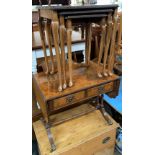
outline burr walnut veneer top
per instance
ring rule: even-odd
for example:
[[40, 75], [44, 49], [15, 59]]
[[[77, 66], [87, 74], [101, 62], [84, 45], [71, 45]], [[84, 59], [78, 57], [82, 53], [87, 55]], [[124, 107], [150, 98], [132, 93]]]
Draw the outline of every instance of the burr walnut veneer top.
[[[113, 75], [108, 77], [98, 78], [96, 74], [89, 69], [85, 68], [80, 68], [73, 71], [73, 80], [74, 86], [70, 87], [66, 87], [68, 88], [62, 91], [63, 92], [58, 92], [57, 89], [56, 89], [52, 88], [51, 83], [52, 83], [56, 85], [58, 82], [57, 78], [54, 80], [50, 82], [49, 81], [46, 75], [42, 73], [38, 73], [33, 75], [34, 80], [39, 89], [44, 97], [45, 101], [57, 98], [68, 95], [74, 93], [91, 88], [97, 86], [104, 84], [103, 85], [109, 82], [115, 81], [116, 80], [120, 77], [114, 74]], [[57, 86], [55, 87], [57, 88]], [[67, 80], [68, 82], [68, 79]]]

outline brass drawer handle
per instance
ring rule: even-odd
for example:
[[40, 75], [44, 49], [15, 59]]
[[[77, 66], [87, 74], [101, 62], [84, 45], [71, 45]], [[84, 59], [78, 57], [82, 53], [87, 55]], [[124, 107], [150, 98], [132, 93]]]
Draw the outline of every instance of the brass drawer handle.
[[104, 88], [105, 87], [101, 86], [99, 87], [98, 88], [98, 93], [101, 94], [104, 92]]
[[66, 103], [69, 104], [73, 101], [74, 97], [73, 95], [70, 95], [66, 97]]
[[110, 137], [107, 137], [103, 139], [102, 143], [105, 144], [110, 140]]

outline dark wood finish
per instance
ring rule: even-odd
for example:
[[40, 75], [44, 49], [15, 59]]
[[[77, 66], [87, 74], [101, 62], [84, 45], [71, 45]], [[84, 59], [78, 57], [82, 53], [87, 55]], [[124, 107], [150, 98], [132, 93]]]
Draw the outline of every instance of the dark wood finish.
[[[65, 19], [81, 19], [79, 18], [83, 19], [87, 19], [90, 18], [88, 19], [92, 18], [100, 18], [105, 16], [106, 18], [106, 15], [104, 14], [95, 14], [91, 15], [78, 15], [72, 16], [74, 15], [70, 16], [72, 15], [65, 17]], [[95, 19], [93, 19], [93, 20], [94, 20]]]
[[64, 11], [76, 11], [81, 10], [79, 11], [86, 10], [96, 10], [111, 9], [117, 9], [118, 5], [116, 4], [109, 4], [105, 5], [79, 5], [71, 6], [67, 5], [63, 6], [56, 5], [58, 6], [43, 6], [39, 7], [38, 5], [38, 9], [47, 10], [51, 10], [59, 12]]
[[52, 4], [56, 4], [69, 5], [71, 1], [69, 0], [32, 0], [32, 5], [45, 5]]
[[51, 152], [56, 150], [56, 145], [55, 145], [52, 132], [51, 132], [49, 124], [47, 124], [42, 118], [41, 120], [45, 127], [47, 134], [49, 142], [51, 146]]
[[108, 125], [112, 125], [113, 124], [109, 117], [108, 116], [107, 112], [105, 110], [103, 100], [103, 95], [101, 95], [99, 96], [100, 102], [99, 100], [100, 105], [100, 109], [102, 114], [106, 121], [107, 121]]
[[72, 15], [79, 15], [82, 14], [80, 15], [87, 14], [93, 14], [91, 13], [95, 14], [94, 13], [100, 14], [98, 13], [105, 13], [109, 12], [107, 13], [111, 12], [112, 14], [113, 10], [112, 9], [109, 9], [105, 10], [91, 10], [77, 11], [72, 12], [74, 11], [69, 12], [71, 11], [64, 12], [60, 12], [59, 14], [64, 16], [65, 14], [65, 16]]

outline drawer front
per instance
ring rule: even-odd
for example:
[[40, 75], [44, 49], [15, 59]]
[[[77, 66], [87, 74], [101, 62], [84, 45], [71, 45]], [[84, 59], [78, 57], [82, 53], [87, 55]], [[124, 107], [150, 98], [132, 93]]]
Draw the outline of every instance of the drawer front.
[[[110, 131], [99, 136], [94, 137], [93, 139], [89, 140], [78, 149], [84, 152], [80, 153], [81, 154], [96, 155], [96, 153], [100, 151], [101, 150], [102, 150], [102, 155], [114, 155], [112, 154], [104, 154], [104, 153], [103, 149], [104, 150], [108, 148], [113, 148], [114, 151], [115, 141], [116, 130], [111, 130], [113, 131]], [[112, 151], [109, 151], [109, 153], [112, 153]]]
[[65, 106], [72, 104], [76, 102], [78, 102], [83, 99], [84, 99], [85, 95], [84, 91], [82, 91], [77, 93], [71, 94], [70, 95], [57, 99], [53, 100], [53, 103], [49, 105], [51, 110], [54, 109], [58, 109]]
[[113, 144], [113, 146], [105, 148], [93, 154], [94, 155], [114, 155], [115, 144], [114, 146]]
[[87, 92], [87, 96], [89, 97], [94, 96], [105, 93], [109, 92], [113, 90], [113, 82], [109, 82], [109, 83], [102, 85], [92, 88], [88, 89]]

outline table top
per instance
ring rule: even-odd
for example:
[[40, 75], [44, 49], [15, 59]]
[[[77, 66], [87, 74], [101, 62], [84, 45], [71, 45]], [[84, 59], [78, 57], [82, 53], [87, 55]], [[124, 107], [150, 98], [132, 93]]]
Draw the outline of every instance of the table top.
[[63, 16], [73, 15], [77, 15], [88, 14], [103, 13], [107, 13], [111, 12], [112, 14], [113, 10], [112, 9], [108, 9], [100, 10], [94, 9], [96, 10], [90, 10], [76, 11], [72, 12], [74, 11], [66, 11], [68, 12], [64, 11], [60, 12], [59, 14]]
[[58, 11], [70, 10], [68, 11], [75, 10], [83, 10], [98, 9], [115, 9], [119, 6], [116, 4], [112, 4], [98, 5], [86, 4], [88, 5], [62, 5], [64, 6], [60, 5], [56, 5], [44, 6], [39, 6], [36, 8], [40, 9], [44, 9]]
[[[112, 81], [119, 79], [120, 77], [114, 74], [110, 77], [98, 78], [96, 72], [93, 71], [92, 68], [87, 68], [83, 67], [83, 68], [74, 69], [73, 72], [73, 84], [75, 84], [71, 87], [66, 87], [68, 88], [62, 91], [63, 92], [58, 92], [57, 87], [58, 89], [58, 80], [57, 75], [54, 81], [49, 82], [49, 81], [47, 77], [44, 73], [39, 73], [33, 74], [34, 81], [35, 81], [39, 89], [42, 93], [46, 101], [49, 100], [64, 96], [74, 93], [90, 88], [104, 84], [105, 84]], [[68, 76], [68, 71], [67, 74]], [[67, 81], [69, 80], [68, 78]]]

